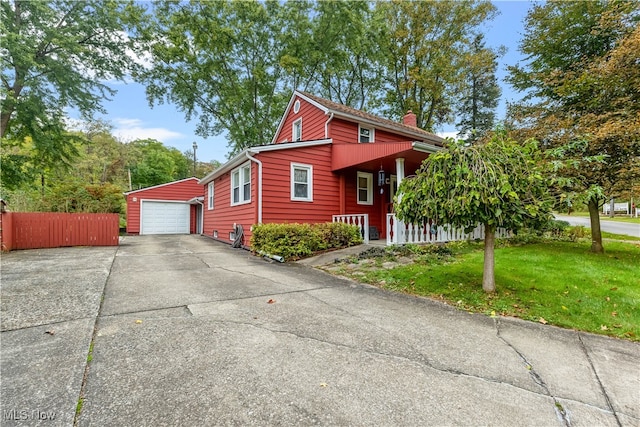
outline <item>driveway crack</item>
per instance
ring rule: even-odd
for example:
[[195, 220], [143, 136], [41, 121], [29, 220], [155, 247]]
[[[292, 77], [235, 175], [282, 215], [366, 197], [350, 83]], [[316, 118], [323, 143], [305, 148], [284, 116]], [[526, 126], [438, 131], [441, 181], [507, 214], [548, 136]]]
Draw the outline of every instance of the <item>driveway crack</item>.
[[[216, 320], [215, 323], [242, 325], [264, 330], [276, 334], [288, 335], [300, 339], [317, 342], [331, 346], [382, 357], [405, 361], [420, 367], [422, 369], [429, 369], [437, 372], [494, 384], [498, 384], [517, 389], [525, 392], [552, 398], [556, 406], [557, 412], [559, 404], [554, 397], [549, 394], [542, 394], [530, 389], [524, 388], [517, 385], [491, 378], [470, 374], [462, 371], [435, 366], [427, 360], [421, 352], [413, 351], [418, 357], [413, 358], [401, 354], [397, 354], [366, 349], [316, 337], [281, 329], [270, 328], [264, 325], [241, 321], [225, 320]], [[571, 427], [566, 421], [565, 426]]]
[[614, 416], [618, 426], [622, 427], [622, 424], [615, 409], [607, 392], [600, 378], [587, 348], [582, 338], [581, 334], [578, 334], [578, 339], [580, 346], [583, 351], [590, 366], [596, 378], [600, 389], [604, 397], [608, 407]]
[[73, 421], [73, 426], [75, 427], [79, 425], [79, 421], [85, 397], [86, 387], [92, 359], [93, 355], [94, 344], [98, 333], [98, 323], [103, 309], [107, 285], [114, 266], [118, 251], [121, 249], [119, 245], [113, 256], [111, 264], [109, 268], [109, 273], [106, 277], [100, 298], [100, 303], [95, 318], [91, 339], [87, 353], [87, 357], [79, 394]]
[[541, 376], [535, 369], [532, 363], [529, 362], [525, 354], [520, 351], [511, 343], [500, 334], [500, 321], [498, 318], [494, 318], [494, 323], [496, 330], [496, 336], [517, 354], [522, 359], [526, 366], [533, 381], [540, 386], [544, 393], [546, 395], [553, 399], [554, 405], [554, 409], [562, 422], [566, 427], [570, 427], [571, 423], [568, 414], [556, 396], [552, 394], [543, 378]]

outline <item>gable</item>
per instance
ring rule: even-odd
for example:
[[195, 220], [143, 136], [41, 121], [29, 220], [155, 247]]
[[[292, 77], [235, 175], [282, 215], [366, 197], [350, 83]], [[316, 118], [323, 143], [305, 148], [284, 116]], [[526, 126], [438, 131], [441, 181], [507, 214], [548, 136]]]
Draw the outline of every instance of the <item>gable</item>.
[[280, 122], [277, 130], [271, 142], [273, 144], [288, 142], [295, 142], [293, 135], [293, 124], [297, 121], [301, 121], [302, 133], [301, 141], [319, 140], [326, 138], [326, 125], [328, 118], [324, 109], [319, 104], [315, 103], [296, 93], [294, 93]]

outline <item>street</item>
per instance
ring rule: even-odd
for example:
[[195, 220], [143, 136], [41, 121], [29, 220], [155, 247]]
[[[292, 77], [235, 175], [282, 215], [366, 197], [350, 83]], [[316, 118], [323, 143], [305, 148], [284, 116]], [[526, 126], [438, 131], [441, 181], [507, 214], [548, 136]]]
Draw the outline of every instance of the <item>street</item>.
[[[612, 233], [640, 237], [640, 224], [611, 221], [601, 219], [601, 230]], [[581, 225], [586, 227], [590, 227], [590, 221], [589, 217], [582, 217], [562, 215], [557, 215], [556, 213], [555, 218], [559, 220], [567, 221], [572, 225]]]

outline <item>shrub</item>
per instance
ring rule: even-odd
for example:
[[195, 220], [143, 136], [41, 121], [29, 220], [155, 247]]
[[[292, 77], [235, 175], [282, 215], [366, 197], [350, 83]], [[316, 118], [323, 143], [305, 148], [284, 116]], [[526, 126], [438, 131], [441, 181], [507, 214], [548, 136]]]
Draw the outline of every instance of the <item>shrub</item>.
[[548, 234], [552, 237], [561, 237], [565, 231], [570, 225], [569, 222], [561, 220], [550, 220], [542, 227], [540, 231]]
[[358, 227], [340, 223], [304, 224], [291, 223], [287, 224], [262, 224], [254, 225], [251, 240], [251, 250], [255, 252], [281, 256], [286, 260], [298, 259], [309, 256], [316, 252], [332, 249], [351, 246], [362, 243], [362, 238]]
[[583, 226], [572, 226], [574, 227], [570, 227], [566, 230], [565, 231], [565, 235], [572, 241], [576, 241], [583, 238], [587, 236], [587, 229]]

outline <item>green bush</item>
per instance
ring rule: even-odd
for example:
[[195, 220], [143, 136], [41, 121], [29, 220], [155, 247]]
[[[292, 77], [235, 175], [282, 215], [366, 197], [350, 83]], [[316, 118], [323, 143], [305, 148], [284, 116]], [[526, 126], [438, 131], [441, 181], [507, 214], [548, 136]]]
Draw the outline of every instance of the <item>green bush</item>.
[[310, 256], [316, 252], [351, 246], [362, 243], [362, 238], [358, 227], [341, 223], [301, 224], [293, 223], [285, 224], [262, 224], [254, 225], [251, 240], [251, 250], [255, 252], [281, 256], [286, 260], [297, 259]]
[[587, 229], [583, 226], [573, 226], [565, 230], [565, 234], [570, 240], [574, 242], [587, 236]]

